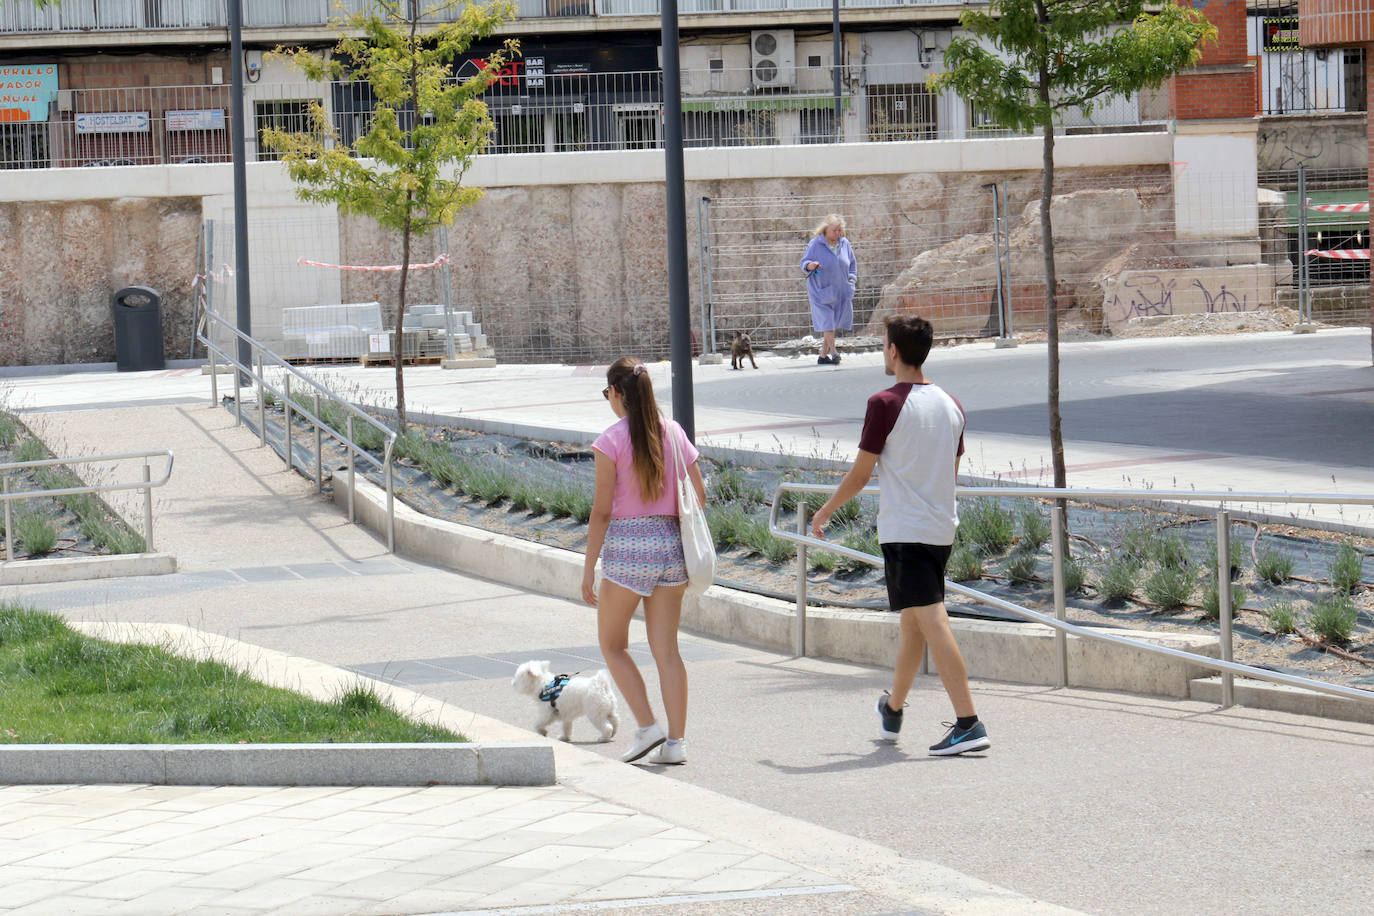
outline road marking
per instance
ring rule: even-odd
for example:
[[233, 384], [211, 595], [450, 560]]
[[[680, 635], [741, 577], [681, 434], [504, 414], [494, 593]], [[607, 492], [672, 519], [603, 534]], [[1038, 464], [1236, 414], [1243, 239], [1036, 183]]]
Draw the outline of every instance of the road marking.
[[604, 911], [620, 909], [776, 898], [798, 896], [858, 892], [858, 887], [841, 884], [731, 892], [709, 893], [623, 899], [619, 900], [510, 907], [482, 910], [449, 911], [427, 914], [427, 916], [539, 916], [545, 914]]
[[[1067, 465], [1066, 471], [1076, 472], [1175, 462], [1214, 460], [1232, 457], [1227, 455], [1206, 453], [1187, 453], [1182, 454], [1124, 459], [1083, 464]], [[1051, 467], [1043, 466], [1039, 468], [1027, 468], [1017, 471], [1004, 472], [999, 476], [1021, 478], [1033, 476], [1040, 476], [1053, 471]]]

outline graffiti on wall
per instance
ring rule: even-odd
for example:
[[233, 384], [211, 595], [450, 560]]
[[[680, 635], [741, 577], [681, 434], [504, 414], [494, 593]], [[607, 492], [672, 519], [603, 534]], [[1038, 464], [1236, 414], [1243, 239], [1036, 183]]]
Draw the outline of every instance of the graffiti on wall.
[[1187, 268], [1151, 271], [1127, 271], [1101, 281], [1103, 293], [1103, 322], [1112, 330], [1120, 329], [1133, 320], [1163, 316], [1251, 311], [1274, 303], [1275, 271], [1271, 265], [1254, 264], [1219, 268]]

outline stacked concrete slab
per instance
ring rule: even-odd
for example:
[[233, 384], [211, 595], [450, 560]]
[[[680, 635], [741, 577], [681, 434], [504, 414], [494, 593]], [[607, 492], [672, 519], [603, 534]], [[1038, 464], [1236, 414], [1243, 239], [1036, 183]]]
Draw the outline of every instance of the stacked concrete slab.
[[408, 308], [403, 319], [403, 327], [408, 340], [413, 334], [416, 338], [417, 356], [443, 356], [447, 354], [447, 338], [452, 337], [455, 353], [466, 353], [485, 350], [488, 346], [486, 335], [482, 331], [482, 325], [473, 321], [473, 313], [469, 311], [451, 310], [446, 318], [443, 304], [422, 304]]

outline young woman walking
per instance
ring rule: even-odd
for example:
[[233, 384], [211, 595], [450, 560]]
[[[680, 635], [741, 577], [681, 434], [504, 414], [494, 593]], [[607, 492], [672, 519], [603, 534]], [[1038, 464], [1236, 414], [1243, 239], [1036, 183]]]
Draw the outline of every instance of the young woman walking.
[[[639, 725], [630, 749], [620, 758], [629, 763], [653, 752], [650, 763], [679, 764], [686, 762], [684, 735], [687, 704], [687, 677], [677, 641], [682, 601], [688, 579], [679, 527], [676, 482], [685, 472], [705, 505], [704, 483], [697, 463], [698, 453], [678, 423], [660, 417], [647, 367], [631, 357], [622, 357], [609, 368], [603, 393], [618, 419], [593, 444], [596, 473], [594, 504], [589, 524], [582, 591], [585, 602], [598, 609], [599, 643], [608, 669]], [[649, 644], [657, 667], [668, 728], [666, 733], [655, 719], [640, 672], [628, 650], [629, 624], [641, 599]], [[595, 589], [594, 570], [598, 556], [603, 559], [603, 580], [599, 597]], [[679, 450], [686, 468], [678, 467], [674, 452]]]

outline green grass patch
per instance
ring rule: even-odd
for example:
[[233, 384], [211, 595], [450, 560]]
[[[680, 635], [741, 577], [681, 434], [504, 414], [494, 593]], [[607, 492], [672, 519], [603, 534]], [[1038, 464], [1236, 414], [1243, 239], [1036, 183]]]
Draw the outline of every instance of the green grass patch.
[[51, 552], [55, 547], [58, 537], [58, 532], [49, 518], [37, 511], [29, 511], [20, 513], [14, 520], [15, 536], [29, 557], [41, 557]]
[[1261, 580], [1274, 585], [1281, 585], [1288, 581], [1292, 574], [1294, 566], [1293, 559], [1277, 551], [1269, 550], [1258, 557], [1255, 568], [1255, 574]]
[[1166, 610], [1177, 608], [1187, 603], [1195, 589], [1195, 582], [1192, 574], [1181, 567], [1162, 566], [1147, 579], [1143, 587], [1144, 593], [1148, 600]]
[[1073, 595], [1079, 593], [1084, 585], [1086, 577], [1085, 567], [1077, 559], [1066, 557], [1063, 564], [1064, 583], [1065, 595]]
[[717, 549], [728, 549], [735, 546], [746, 546], [751, 528], [754, 522], [747, 508], [736, 504], [708, 505], [705, 510], [708, 526], [711, 531]]
[[1350, 597], [1345, 594], [1336, 594], [1324, 598], [1316, 602], [1309, 611], [1307, 621], [1312, 630], [1326, 642], [1334, 645], [1343, 646], [1349, 643], [1354, 634], [1357, 622], [1357, 612]]
[[0, 411], [0, 449], [10, 449], [18, 439], [21, 426], [19, 422], [11, 413]]
[[333, 702], [319, 702], [285, 690], [267, 687], [220, 663], [186, 660], [155, 646], [114, 644], [87, 637], [70, 629], [60, 617], [5, 603], [0, 606], [0, 743], [136, 743], [428, 742], [465, 740], [460, 735], [408, 720], [388, 708], [370, 687], [359, 685], [344, 690]]
[[1034, 577], [1037, 565], [1037, 559], [1034, 553], [1029, 550], [1019, 549], [1010, 556], [1006, 569], [1009, 580], [1014, 585], [1026, 585], [1031, 583]]
[[[1208, 584], [1204, 589], [1201, 603], [1203, 618], [1207, 620], [1218, 620], [1220, 616], [1220, 609], [1219, 588], [1214, 584]], [[1231, 602], [1233, 618], [1243, 604], [1246, 596], [1245, 589], [1238, 585], [1231, 585], [1232, 595]]]
[[1018, 549], [1029, 551], [1037, 551], [1047, 543], [1051, 536], [1051, 524], [1049, 518], [1043, 513], [1040, 504], [1032, 500], [1027, 500], [1019, 504], [1016, 513], [1016, 525], [1019, 532]]
[[1163, 568], [1178, 570], [1188, 565], [1189, 559], [1186, 542], [1182, 537], [1177, 535], [1157, 533], [1146, 545], [1146, 555], [1148, 559]]
[[1275, 634], [1284, 635], [1295, 633], [1297, 617], [1293, 605], [1289, 603], [1279, 603], [1271, 607], [1265, 615], [1269, 626]]
[[[1243, 560], [1243, 547], [1239, 539], [1233, 536], [1229, 541], [1229, 576], [1234, 579], [1240, 572]], [[1218, 547], [1215, 535], [1207, 541], [1206, 568], [1215, 575], [1217, 568], [1217, 557]]]
[[729, 466], [721, 466], [709, 481], [708, 494], [708, 502], [739, 503], [751, 509], [764, 504], [767, 498], [765, 491], [761, 486], [751, 484], [746, 476], [740, 469]]
[[808, 560], [809, 568], [813, 571], [828, 573], [832, 572], [838, 567], [839, 557], [835, 554], [822, 551], [817, 552], [808, 552]]
[[1010, 547], [1016, 536], [1015, 521], [1011, 512], [992, 498], [971, 499], [966, 507], [961, 507], [959, 513], [960, 518], [959, 531], [963, 542], [968, 544], [985, 556], [999, 553]]
[[1328, 567], [1330, 583], [1336, 590], [1349, 594], [1358, 586], [1362, 577], [1362, 558], [1353, 545], [1347, 543], [1339, 546]]
[[963, 582], [981, 579], [984, 572], [982, 560], [978, 553], [965, 547], [958, 547], [951, 553], [947, 566], [947, 574], [950, 579], [957, 582]]
[[1133, 596], [1138, 586], [1140, 569], [1134, 556], [1124, 555], [1114, 560], [1098, 573], [1097, 591], [1106, 599], [1113, 601], [1123, 601]]
[[[881, 557], [882, 553], [876, 529], [867, 527], [853, 528], [846, 532], [841, 541], [842, 546], [857, 551], [877, 557]], [[840, 557], [838, 565], [839, 570], [847, 574], [856, 574], [875, 569], [874, 565], [854, 558]]]
[[24, 438], [13, 448], [12, 460], [16, 462], [28, 462], [42, 460], [51, 457], [42, 442], [33, 438]]

